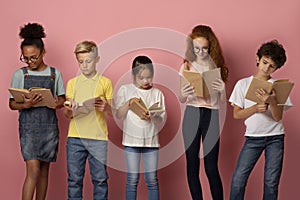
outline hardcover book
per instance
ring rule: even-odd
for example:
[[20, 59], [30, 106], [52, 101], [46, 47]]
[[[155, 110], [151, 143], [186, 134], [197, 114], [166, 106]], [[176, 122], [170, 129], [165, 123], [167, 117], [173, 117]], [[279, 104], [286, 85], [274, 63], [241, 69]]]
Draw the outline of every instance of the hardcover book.
[[50, 89], [42, 88], [36, 88], [24, 89], [14, 88], [10, 88], [8, 89], [11, 94], [16, 102], [21, 103], [25, 102], [24, 101], [23, 94], [25, 97], [26, 98], [30, 98], [35, 94], [41, 94], [43, 99], [32, 107], [40, 107], [45, 106], [52, 107], [56, 106], [55, 100]]
[[144, 114], [159, 113], [165, 112], [165, 110], [163, 108], [159, 107], [159, 102], [157, 102], [148, 108], [147, 107], [144, 102], [143, 102], [141, 98], [139, 99], [133, 98], [131, 101], [130, 106], [129, 104], [129, 109], [141, 118]]

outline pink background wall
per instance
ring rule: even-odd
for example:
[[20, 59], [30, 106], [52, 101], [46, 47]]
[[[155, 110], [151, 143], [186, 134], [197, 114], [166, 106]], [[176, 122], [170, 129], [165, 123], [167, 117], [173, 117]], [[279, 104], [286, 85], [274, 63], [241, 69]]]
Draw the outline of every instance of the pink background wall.
[[[0, 193], [1, 199], [20, 199], [21, 190], [25, 174], [25, 165], [21, 157], [18, 137], [17, 120], [18, 114], [8, 109], [8, 94], [7, 89], [10, 85], [12, 73], [22, 65], [19, 60], [20, 52], [19, 46], [21, 41], [18, 36], [19, 27], [29, 22], [37, 22], [42, 24], [45, 28], [47, 36], [45, 43], [47, 52], [46, 63], [56, 67], [62, 72], [65, 83], [79, 72], [73, 53], [73, 49], [78, 42], [86, 39], [93, 40], [99, 44], [110, 39], [119, 33], [137, 28], [150, 27], [158, 27], [170, 29], [182, 34], [188, 34], [194, 26], [200, 24], [208, 24], [214, 29], [221, 43], [230, 72], [227, 88], [229, 95], [236, 81], [241, 78], [256, 73], [255, 60], [255, 53], [261, 42], [276, 38], [286, 47], [288, 60], [285, 66], [273, 75], [277, 78], [288, 78], [296, 83], [291, 98], [295, 106], [284, 114], [284, 121], [286, 129], [286, 147], [284, 165], [279, 194], [280, 199], [293, 199], [299, 192], [299, 140], [299, 94], [298, 90], [300, 70], [298, 67], [299, 63], [300, 25], [299, 27], [300, 14], [299, 10], [300, 4], [299, 0], [264, 0], [241, 1], [235, 0], [219, 1], [215, 0], [209, 1], [161, 1], [157, 0], [145, 1], [99, 1], [95, 0], [77, 1], [40, 1], [28, 0], [26, 1], [2, 1], [0, 8], [1, 39], [0, 58], [1, 56], [0, 101], [1, 110], [0, 117], [1, 129], [0, 152], [1, 163], [0, 168]], [[244, 138], [242, 133], [244, 129], [243, 121], [233, 120], [232, 115], [232, 108], [228, 105], [226, 119], [221, 138], [221, 145], [219, 165], [224, 187], [225, 196], [228, 200], [231, 177]], [[172, 160], [163, 168], [159, 170], [159, 179], [161, 194], [161, 199], [168, 199], [181, 200], [190, 199], [185, 172], [185, 158], [182, 154]], [[160, 157], [161, 161], [168, 158], [168, 154], [172, 157], [174, 152], [182, 152], [182, 142], [180, 138], [181, 108], [176, 98], [176, 90], [177, 80], [174, 76], [173, 89], [169, 89], [165, 86], [161, 86], [166, 96], [168, 107], [168, 119], [162, 131], [161, 138], [162, 147], [166, 147], [178, 137], [179, 141]], [[65, 148], [68, 122], [62, 115], [62, 111], [58, 111], [60, 130], [60, 142], [58, 160], [51, 168], [48, 195], [47, 199], [54, 200], [67, 199], [67, 181]], [[181, 57], [164, 51], [146, 49], [129, 52], [114, 59], [103, 73], [111, 78], [116, 85], [122, 74], [128, 71], [132, 58], [139, 53], [146, 53], [157, 63], [178, 71], [181, 63]], [[125, 185], [125, 173], [115, 168], [116, 164], [112, 164], [113, 168], [109, 168], [109, 195], [112, 200], [124, 199]], [[263, 158], [260, 159], [249, 180], [245, 199], [260, 199], [262, 195], [263, 181]], [[109, 158], [116, 162], [115, 155], [119, 156], [122, 163], [123, 156], [121, 146], [121, 132], [115, 124], [114, 119], [109, 119], [110, 136], [111, 144], [118, 152], [110, 151]], [[86, 199], [92, 199], [92, 188], [88, 172], [86, 176], [84, 194]], [[208, 185], [202, 165], [201, 174], [205, 199], [211, 199]], [[147, 191], [142, 177], [139, 189], [139, 199], [145, 199]], [[113, 52], [123, 48], [124, 44], [129, 42], [125, 40], [106, 50]], [[152, 34], [140, 37], [146, 41]], [[157, 72], [155, 77], [162, 80], [162, 75]], [[177, 41], [172, 40], [175, 46]]]

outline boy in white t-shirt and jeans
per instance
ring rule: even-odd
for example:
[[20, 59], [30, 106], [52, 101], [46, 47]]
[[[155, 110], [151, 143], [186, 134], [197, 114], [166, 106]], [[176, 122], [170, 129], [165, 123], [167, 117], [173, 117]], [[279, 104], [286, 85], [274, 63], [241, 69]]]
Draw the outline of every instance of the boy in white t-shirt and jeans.
[[278, 187], [282, 170], [283, 157], [284, 151], [284, 128], [282, 122], [283, 111], [292, 106], [290, 99], [288, 98], [284, 105], [277, 104], [275, 95], [276, 91], [272, 90], [271, 94], [267, 94], [263, 89], [258, 89], [256, 92], [256, 96], [265, 104], [258, 104], [252, 101], [245, 99], [246, 93], [254, 76], [259, 79], [271, 82], [275, 81], [271, 76], [272, 73], [283, 66], [286, 61], [286, 56], [285, 51], [281, 44], [279, 44], [277, 40], [274, 40], [261, 45], [257, 52], [257, 64], [258, 70], [255, 75], [239, 80], [236, 84], [229, 100], [234, 107], [233, 116], [236, 119], [245, 119], [246, 130], [245, 135], [246, 139], [238, 159], [237, 165], [232, 178], [230, 198], [232, 200], [244, 199], [245, 190], [248, 178], [250, 174], [262, 153], [265, 152], [264, 185], [263, 199], [272, 200], [278, 198]]

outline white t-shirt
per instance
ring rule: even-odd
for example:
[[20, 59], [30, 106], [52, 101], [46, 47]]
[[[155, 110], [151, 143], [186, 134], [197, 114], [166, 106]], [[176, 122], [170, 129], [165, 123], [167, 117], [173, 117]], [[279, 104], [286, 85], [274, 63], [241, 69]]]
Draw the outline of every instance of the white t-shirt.
[[[279, 135], [284, 134], [284, 128], [281, 120], [277, 122], [273, 120], [270, 108], [264, 113], [256, 113], [252, 115], [245, 120], [246, 129], [245, 136], [259, 137]], [[245, 98], [246, 94], [252, 80], [254, 76], [251, 76], [246, 78], [239, 80], [236, 84], [230, 97], [229, 101], [233, 105], [235, 105], [243, 109], [250, 107], [257, 103], [246, 99]], [[289, 108], [293, 105], [289, 97], [284, 105], [284, 110]], [[276, 81], [272, 78], [267, 81], [271, 82]]]
[[[137, 115], [130, 110], [128, 110], [127, 114], [124, 119], [123, 124], [123, 139], [122, 143], [124, 146], [141, 147], [159, 147], [158, 127], [152, 122], [140, 119]], [[118, 91], [115, 104], [117, 109], [118, 109], [123, 105], [130, 99], [135, 97], [137, 98], [141, 98], [144, 102], [147, 107], [149, 107], [155, 103], [159, 101], [159, 106], [165, 109], [165, 105], [163, 93], [157, 88], [152, 88], [148, 90], [139, 89], [133, 84], [126, 85], [122, 85]], [[165, 111], [159, 115], [165, 119]]]
[[[210, 96], [212, 97], [208, 98], [198, 97], [194, 95], [189, 95], [187, 98], [186, 105], [197, 107], [204, 107], [212, 109], [218, 109], [219, 107], [218, 103], [219, 101], [219, 94], [217, 93], [212, 95]], [[197, 72], [201, 73], [209, 70], [209, 66], [201, 66], [196, 63], [197, 62], [192, 62], [190, 66], [190, 71], [193, 72]], [[179, 74], [184, 79], [183, 75], [183, 71], [185, 67], [185, 63], [183, 63], [180, 69]]]

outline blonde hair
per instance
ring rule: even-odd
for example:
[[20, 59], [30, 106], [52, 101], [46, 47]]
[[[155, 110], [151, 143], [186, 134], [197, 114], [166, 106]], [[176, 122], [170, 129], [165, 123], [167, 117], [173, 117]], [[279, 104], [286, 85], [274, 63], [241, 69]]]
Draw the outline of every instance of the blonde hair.
[[81, 42], [77, 44], [74, 52], [76, 55], [80, 53], [94, 53], [95, 56], [98, 56], [98, 48], [95, 42], [91, 41], [85, 41]]

